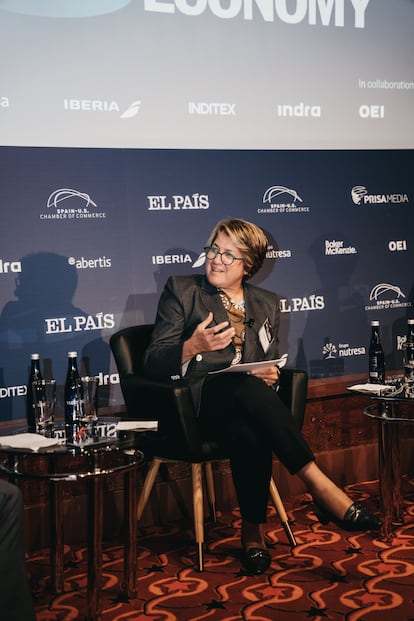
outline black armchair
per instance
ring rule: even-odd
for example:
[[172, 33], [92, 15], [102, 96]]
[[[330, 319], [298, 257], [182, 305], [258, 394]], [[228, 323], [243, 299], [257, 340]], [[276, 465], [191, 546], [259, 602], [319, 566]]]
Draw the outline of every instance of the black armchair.
[[[202, 441], [190, 390], [179, 382], [161, 382], [148, 379], [144, 376], [143, 367], [144, 353], [150, 341], [153, 325], [142, 325], [125, 328], [111, 336], [110, 344], [118, 369], [121, 387], [128, 417], [135, 420], [158, 420], [158, 431], [144, 432], [142, 439], [142, 447], [150, 461], [149, 467], [139, 499], [136, 518], [140, 519], [156, 479], [160, 465], [165, 462], [180, 461], [191, 463], [192, 474], [194, 522], [198, 569], [203, 570], [204, 517], [203, 512], [203, 464], [204, 466], [208, 501], [212, 517], [215, 522], [215, 499], [213, 475], [211, 461], [229, 458], [223, 453], [215, 443]], [[279, 384], [279, 395], [302, 427], [304, 417], [308, 376], [305, 371], [293, 369], [282, 369]], [[291, 545], [295, 547], [296, 541], [276, 485], [272, 477], [269, 491]]]

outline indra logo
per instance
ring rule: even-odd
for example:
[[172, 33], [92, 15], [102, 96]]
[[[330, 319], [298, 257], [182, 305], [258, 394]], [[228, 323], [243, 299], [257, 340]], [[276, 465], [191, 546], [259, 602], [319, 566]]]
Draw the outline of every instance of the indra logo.
[[107, 217], [105, 212], [94, 211], [91, 207], [97, 209], [98, 207], [88, 194], [72, 188], [60, 188], [51, 193], [47, 200], [47, 207], [50, 211], [40, 214], [40, 220], [47, 220], [100, 219]]
[[365, 306], [365, 311], [374, 310], [384, 310], [396, 308], [404, 308], [412, 306], [410, 301], [405, 301], [406, 296], [399, 286], [388, 283], [379, 283], [373, 287], [370, 293], [369, 299], [372, 304]]
[[308, 212], [310, 211], [309, 207], [298, 203], [303, 203], [303, 201], [296, 190], [280, 185], [270, 186], [263, 194], [262, 203], [267, 206], [258, 208], [257, 213], [261, 214], [278, 213], [276, 214], [287, 213], [297, 213]]
[[13, 273], [19, 273], [22, 271], [21, 268], [21, 262], [19, 261], [12, 261], [1, 259], [0, 260], [0, 275], [2, 274]]
[[89, 99], [69, 99], [65, 98], [63, 101], [64, 110], [71, 112], [100, 113], [116, 113], [120, 119], [129, 119], [135, 117], [139, 112], [141, 105], [141, 100], [133, 101], [125, 110], [120, 106], [117, 101], [113, 100]]
[[384, 204], [395, 203], [400, 204], [409, 202], [408, 195], [405, 193], [374, 194], [369, 194], [367, 188], [361, 185], [356, 185], [351, 190], [351, 197], [355, 205], [363, 205]]

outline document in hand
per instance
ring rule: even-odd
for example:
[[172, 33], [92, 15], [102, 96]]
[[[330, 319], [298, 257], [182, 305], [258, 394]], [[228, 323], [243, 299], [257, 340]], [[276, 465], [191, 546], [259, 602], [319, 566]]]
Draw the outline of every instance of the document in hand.
[[239, 373], [248, 372], [262, 368], [273, 366], [277, 366], [281, 369], [286, 364], [288, 356], [287, 352], [281, 358], [272, 360], [268, 360], [257, 362], [247, 363], [243, 363], [232, 365], [223, 369], [218, 370], [209, 372], [209, 374], [230, 373]]

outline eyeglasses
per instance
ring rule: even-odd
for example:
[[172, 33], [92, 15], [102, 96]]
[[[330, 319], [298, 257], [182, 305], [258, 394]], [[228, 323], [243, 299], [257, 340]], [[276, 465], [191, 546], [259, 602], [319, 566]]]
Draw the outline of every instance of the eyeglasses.
[[239, 260], [243, 261], [243, 258], [235, 257], [231, 252], [227, 251], [221, 252], [215, 247], [212, 246], [208, 246], [204, 248], [206, 258], [210, 260], [214, 260], [218, 255], [220, 255], [222, 263], [227, 266], [232, 265], [235, 260]]

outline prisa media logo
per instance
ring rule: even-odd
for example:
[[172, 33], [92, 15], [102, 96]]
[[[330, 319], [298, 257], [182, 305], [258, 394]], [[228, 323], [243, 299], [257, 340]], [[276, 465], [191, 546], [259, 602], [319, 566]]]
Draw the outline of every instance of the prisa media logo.
[[404, 193], [382, 194], [369, 194], [367, 188], [361, 185], [352, 187], [351, 192], [351, 197], [355, 205], [366, 205], [381, 204], [396, 203], [400, 204], [409, 202], [408, 195]]

